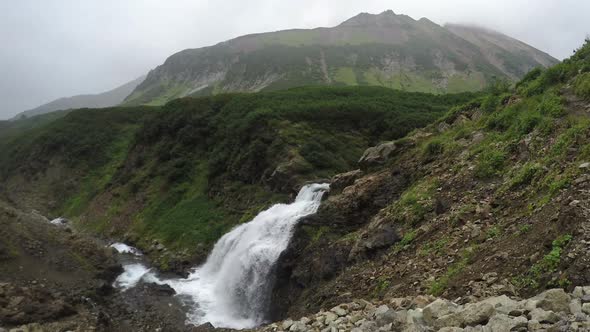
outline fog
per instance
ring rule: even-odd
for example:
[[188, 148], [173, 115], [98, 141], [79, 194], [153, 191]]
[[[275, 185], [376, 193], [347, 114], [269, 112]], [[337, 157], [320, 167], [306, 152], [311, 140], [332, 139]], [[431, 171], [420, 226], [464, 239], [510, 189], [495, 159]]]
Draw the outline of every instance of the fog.
[[2, 0], [0, 7], [0, 119], [10, 117], [17, 113], [60, 97], [106, 91], [140, 76], [161, 63], [170, 55], [183, 49], [206, 46], [244, 34], [294, 28], [311, 28], [321, 26], [333, 26], [361, 12], [378, 13], [390, 9], [399, 14], [406, 14], [416, 19], [426, 17], [439, 24], [449, 22], [475, 24], [494, 29], [521, 40], [560, 59], [568, 57], [590, 32], [590, 2], [575, 0], [504, 0], [487, 1], [467, 0], [388, 0], [299, 0], [295, 1], [263, 0], [218, 0], [214, 1], [192, 0], [56, 0], [50, 1], [28, 0]]

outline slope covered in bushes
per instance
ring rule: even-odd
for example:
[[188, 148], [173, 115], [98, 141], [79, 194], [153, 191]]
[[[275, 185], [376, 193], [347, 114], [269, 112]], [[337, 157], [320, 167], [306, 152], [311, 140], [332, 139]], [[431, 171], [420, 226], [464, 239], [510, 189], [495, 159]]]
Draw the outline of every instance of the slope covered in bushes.
[[176, 254], [204, 256], [216, 239], [238, 222], [246, 220], [272, 202], [286, 201], [304, 181], [325, 178], [353, 167], [365, 148], [381, 141], [399, 138], [414, 128], [425, 126], [447, 112], [449, 108], [473, 98], [473, 94], [437, 96], [419, 93], [407, 93], [374, 87], [326, 88], [314, 87], [268, 93], [223, 95], [195, 99], [187, 98], [173, 101], [162, 107], [115, 108], [103, 110], [77, 110], [46, 125], [25, 130], [8, 144], [2, 146], [0, 169], [3, 181], [2, 194], [15, 204], [74, 219], [83, 227], [109, 236], [124, 237], [147, 250], [161, 243], [167, 247], [163, 264]]

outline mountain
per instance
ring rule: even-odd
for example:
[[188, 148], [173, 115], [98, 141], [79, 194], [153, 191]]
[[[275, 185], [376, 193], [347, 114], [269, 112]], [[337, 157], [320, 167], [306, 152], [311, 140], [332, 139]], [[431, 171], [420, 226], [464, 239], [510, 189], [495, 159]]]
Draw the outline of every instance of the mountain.
[[129, 105], [145, 104], [160, 105], [174, 98], [191, 95], [204, 95], [228, 92], [247, 92], [275, 90], [304, 85], [375, 85], [404, 90], [435, 93], [473, 91], [480, 90], [497, 78], [514, 79], [519, 78], [534, 67], [551, 65], [557, 63], [556, 59], [523, 43], [506, 36], [483, 29], [453, 25], [442, 27], [424, 18], [417, 20], [405, 15], [397, 15], [390, 10], [377, 15], [362, 13], [333, 28], [298, 29], [248, 35], [207, 47], [184, 50], [169, 57], [164, 63], [149, 73], [146, 78], [124, 102]]
[[[266, 331], [287, 330], [301, 331], [322, 328], [374, 330], [451, 330], [488, 329], [492, 331], [586, 329], [590, 323], [588, 313], [590, 238], [590, 39], [570, 58], [549, 68], [531, 70], [516, 85], [494, 84], [486, 92], [438, 95], [394, 90], [381, 87], [304, 87], [277, 91], [177, 99], [165, 105], [74, 110], [46, 122], [16, 127], [8, 140], [0, 140], [0, 258], [2, 262], [0, 292], [0, 320], [10, 328], [31, 323], [26, 329], [65, 330], [182, 330], [187, 317], [178, 308], [174, 289], [154, 283], [154, 277], [132, 268], [123, 277], [144, 276], [132, 290], [112, 290], [115, 269], [108, 268], [115, 252], [103, 250], [107, 241], [124, 241], [139, 248], [155, 267], [187, 276], [209, 253], [212, 243], [232, 229], [223, 246], [234, 250], [254, 238], [244, 231], [236, 243], [237, 225], [262, 215], [275, 224], [303, 206], [283, 205], [267, 210], [275, 202], [293, 202], [297, 190], [310, 182], [331, 184], [316, 213], [283, 230], [291, 235], [287, 248], [272, 265], [273, 276], [263, 281], [253, 276], [252, 288], [229, 287], [232, 294], [245, 294], [257, 289], [271, 289], [269, 309], [260, 312], [269, 322], [290, 317], [287, 321], [261, 328]], [[220, 268], [227, 273], [250, 271], [250, 260], [262, 256], [251, 245], [236, 268]], [[52, 229], [40, 215], [68, 218], [65, 228]], [[199, 274], [192, 274], [180, 287], [192, 293]], [[317, 321], [300, 318], [320, 311]], [[253, 241], [252, 245], [276, 248], [270, 243]], [[249, 301], [235, 301], [238, 309], [248, 307]], [[229, 310], [230, 315], [240, 317], [242, 310]], [[203, 306], [182, 301], [194, 310]], [[212, 330], [207, 323], [195, 330]]]
[[145, 79], [145, 75], [108, 91], [97, 94], [93, 94], [79, 95], [70, 97], [66, 97], [58, 99], [29, 110], [21, 112], [14, 117], [13, 120], [19, 119], [23, 117], [31, 117], [37, 115], [48, 113], [60, 110], [64, 110], [84, 108], [99, 108], [110, 107], [118, 105]]

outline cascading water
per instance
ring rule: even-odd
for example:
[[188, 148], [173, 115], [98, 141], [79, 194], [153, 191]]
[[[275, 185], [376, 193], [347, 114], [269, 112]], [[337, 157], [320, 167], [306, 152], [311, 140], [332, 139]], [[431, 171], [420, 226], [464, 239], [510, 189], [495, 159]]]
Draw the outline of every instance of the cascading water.
[[[257, 215], [252, 221], [238, 226], [221, 238], [215, 245], [205, 264], [197, 268], [185, 279], [156, 280], [156, 282], [169, 284], [180, 296], [190, 299], [193, 308], [188, 315], [188, 321], [196, 325], [208, 322], [217, 327], [238, 328], [249, 328], [262, 324], [268, 308], [272, 284], [272, 270], [281, 253], [285, 250], [292, 235], [293, 229], [298, 220], [317, 211], [323, 195], [329, 188], [329, 184], [311, 184], [303, 187], [292, 204], [277, 204]], [[151, 274], [148, 279], [153, 282], [154, 278]]]

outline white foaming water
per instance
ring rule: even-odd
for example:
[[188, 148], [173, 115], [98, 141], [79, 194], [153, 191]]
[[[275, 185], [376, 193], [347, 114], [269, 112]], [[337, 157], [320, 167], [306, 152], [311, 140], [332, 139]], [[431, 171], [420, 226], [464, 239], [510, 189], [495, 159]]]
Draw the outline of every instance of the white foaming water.
[[165, 281], [179, 294], [189, 296], [196, 305], [189, 314], [188, 321], [194, 324], [209, 322], [217, 327], [238, 328], [249, 328], [262, 324], [268, 309], [272, 284], [272, 269], [279, 256], [287, 247], [295, 224], [301, 218], [316, 212], [320, 204], [322, 196], [329, 188], [329, 184], [313, 184], [302, 187], [294, 203], [288, 204], [277, 204], [257, 215], [252, 221], [238, 226], [221, 238], [215, 245], [205, 264], [198, 268], [186, 279]]
[[54, 225], [61, 226], [66, 225], [68, 223], [67, 219], [60, 217], [59, 217], [49, 221], [49, 222]]
[[217, 327], [241, 329], [254, 327], [263, 323], [269, 308], [274, 266], [280, 255], [286, 248], [292, 235], [293, 228], [299, 219], [316, 212], [320, 205], [322, 196], [329, 188], [329, 184], [313, 184], [302, 187], [294, 203], [288, 204], [277, 204], [257, 215], [252, 221], [238, 226], [223, 236], [215, 245], [205, 264], [197, 268], [185, 279], [175, 279], [161, 280], [142, 263], [126, 264], [124, 273], [119, 276], [115, 282], [115, 286], [127, 289], [137, 284], [140, 280], [170, 285], [179, 295], [189, 299], [193, 307], [188, 316], [188, 323], [199, 325], [208, 322]]
[[151, 270], [142, 263], [124, 264], [124, 272], [118, 276], [114, 283], [114, 286], [126, 290], [135, 286], [140, 280], [144, 280], [145, 282], [163, 284]]
[[113, 248], [118, 252], [121, 253], [125, 253], [132, 254], [137, 256], [141, 256], [142, 254], [140, 250], [123, 243], [114, 243], [109, 246]]

